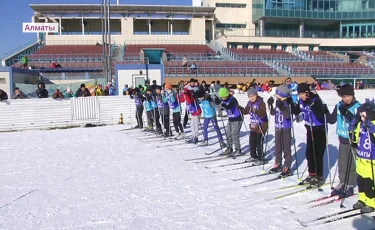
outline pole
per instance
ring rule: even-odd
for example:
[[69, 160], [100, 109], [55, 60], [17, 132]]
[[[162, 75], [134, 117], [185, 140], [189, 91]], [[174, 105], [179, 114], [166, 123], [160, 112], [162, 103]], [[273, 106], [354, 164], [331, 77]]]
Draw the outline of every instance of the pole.
[[107, 16], [107, 24], [108, 22], [107, 29], [108, 27], [107, 31], [108, 49], [107, 66], [108, 76], [107, 75], [108, 82], [112, 82], [112, 72], [111, 55], [111, 29], [110, 22], [111, 18], [110, 13], [111, 8], [110, 7], [110, 0], [107, 0], [108, 5], [107, 8], [108, 11]]
[[102, 38], [102, 43], [103, 47], [102, 54], [102, 70], [105, 75], [106, 71], [105, 69], [106, 64], [104, 63], [106, 63], [105, 54], [106, 54], [105, 49], [105, 37], [104, 30], [105, 32], [104, 25], [105, 24], [104, 17], [104, 4], [105, 0], [101, 0], [101, 22]]

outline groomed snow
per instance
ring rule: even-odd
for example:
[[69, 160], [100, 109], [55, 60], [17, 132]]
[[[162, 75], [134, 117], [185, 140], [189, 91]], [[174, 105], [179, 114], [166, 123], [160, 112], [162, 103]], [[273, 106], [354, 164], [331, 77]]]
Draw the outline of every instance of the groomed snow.
[[[114, 126], [110, 127], [82, 128], [63, 130], [34, 131], [5, 133], [0, 133], [0, 229], [172, 229], [272, 229], [375, 229], [375, 222], [369, 216], [362, 216], [313, 227], [303, 227], [297, 220], [304, 222], [323, 215], [341, 211], [338, 202], [312, 209], [306, 202], [330, 193], [330, 185], [323, 187], [324, 191], [319, 193], [316, 189], [278, 199], [273, 198], [301, 189], [300, 187], [280, 190], [276, 188], [297, 184], [297, 177], [293, 176], [283, 180], [244, 187], [276, 176], [270, 175], [237, 181], [232, 180], [262, 173], [262, 166], [233, 170], [245, 166], [244, 164], [221, 167], [217, 166], [242, 161], [248, 156], [209, 162], [184, 161], [191, 158], [206, 157], [204, 153], [218, 148], [213, 129], [211, 142], [215, 145], [206, 148], [196, 147], [178, 141], [168, 142], [147, 135], [143, 132], [132, 130], [123, 131], [126, 126]], [[295, 123], [296, 142], [300, 175], [307, 165], [304, 156], [305, 137], [306, 131], [302, 123]], [[332, 177], [337, 163], [337, 151], [338, 142], [335, 133], [335, 126], [329, 126], [329, 145]], [[334, 91], [318, 92], [331, 110], [340, 99]], [[358, 100], [363, 101], [367, 97], [374, 95], [375, 90], [356, 91]], [[273, 141], [274, 128], [271, 123], [269, 135], [269, 156], [271, 157], [274, 148]], [[248, 137], [244, 126], [241, 141], [248, 155]], [[358, 200], [355, 196], [345, 200], [344, 205], [349, 207]], [[325, 171], [327, 183], [329, 181], [327, 165]], [[272, 161], [263, 169], [271, 167]]]

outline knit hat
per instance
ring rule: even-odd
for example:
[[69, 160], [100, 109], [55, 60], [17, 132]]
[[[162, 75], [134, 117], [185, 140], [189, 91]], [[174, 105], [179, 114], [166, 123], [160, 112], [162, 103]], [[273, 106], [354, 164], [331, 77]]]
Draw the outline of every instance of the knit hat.
[[346, 84], [342, 86], [341, 85], [340, 89], [337, 90], [339, 96], [349, 95], [354, 96], [354, 88], [353, 86], [349, 84]]
[[85, 86], [86, 85], [82, 83], [80, 86], [80, 88], [84, 88]]
[[283, 98], [286, 98], [290, 96], [290, 88], [289, 90], [288, 85], [284, 84], [279, 86], [276, 88], [276, 90], [275, 94]]
[[190, 83], [191, 82], [195, 82], [195, 79], [193, 78], [191, 78], [189, 82]]
[[229, 92], [228, 89], [223, 87], [222, 89], [221, 87], [218, 93], [219, 97], [222, 98], [227, 98], [229, 96]]
[[310, 92], [310, 85], [305, 83], [300, 83], [298, 86], [298, 90], [297, 88], [298, 93], [303, 93]]
[[155, 91], [157, 89], [162, 90], [162, 87], [158, 85], [155, 86]]
[[248, 96], [253, 95], [259, 96], [258, 95], [257, 90], [254, 88], [249, 88], [247, 92], [247, 94]]
[[165, 89], [172, 89], [172, 87], [171, 83], [166, 83], [165, 85]]
[[205, 96], [205, 91], [203, 89], [199, 89], [199, 90], [195, 92], [195, 96], [198, 98], [201, 98]]
[[367, 98], [365, 103], [361, 105], [360, 110], [362, 112], [366, 112], [366, 117], [371, 121], [375, 120], [375, 104], [374, 99], [370, 100]]

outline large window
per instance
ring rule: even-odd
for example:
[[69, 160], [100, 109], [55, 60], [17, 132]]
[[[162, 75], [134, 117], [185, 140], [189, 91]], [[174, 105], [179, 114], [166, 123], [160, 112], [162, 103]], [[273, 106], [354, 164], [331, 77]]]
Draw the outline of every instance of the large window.
[[342, 24], [341, 27], [341, 37], [344, 38], [375, 38], [375, 23], [359, 23], [357, 24]]
[[216, 3], [216, 7], [231, 8], [246, 8], [246, 4], [242, 4], [228, 3]]
[[246, 28], [246, 24], [224, 24], [218, 23], [217, 25], [216, 23], [216, 28], [220, 28], [218, 29], [223, 28]]

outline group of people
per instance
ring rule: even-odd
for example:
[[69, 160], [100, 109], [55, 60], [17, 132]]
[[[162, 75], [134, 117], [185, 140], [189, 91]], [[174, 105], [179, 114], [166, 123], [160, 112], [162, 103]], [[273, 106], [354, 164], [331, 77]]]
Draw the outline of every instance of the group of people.
[[[360, 210], [364, 213], [373, 212], [375, 207], [374, 172], [373, 162], [375, 162], [375, 106], [374, 101], [367, 101], [361, 104], [355, 98], [353, 85], [342, 85], [337, 91], [340, 99], [331, 113], [319, 95], [310, 84], [302, 83], [295, 86], [289, 78], [284, 84], [272, 89], [274, 95], [265, 100], [259, 95], [256, 87], [251, 87], [247, 90], [248, 102], [245, 106], [241, 106], [229, 88], [220, 86], [220, 82], [214, 82], [212, 86], [219, 85], [218, 87], [202, 87], [196, 79], [191, 79], [188, 84], [180, 84], [175, 90], [170, 83], [165, 83], [163, 88], [154, 82], [145, 88], [141, 86], [134, 89], [130, 95], [134, 100], [137, 108], [136, 117], [138, 124], [135, 128], [143, 128], [142, 114], [145, 108], [147, 115], [147, 125], [144, 131], [155, 131], [159, 136], [169, 137], [173, 136], [169, 120], [171, 112], [176, 135], [174, 139], [185, 139], [184, 128], [181, 122], [181, 104], [186, 102], [186, 116], [191, 116], [191, 138], [186, 142], [198, 144], [198, 133], [200, 126], [200, 117], [203, 116], [203, 140], [199, 145], [208, 146], [208, 125], [212, 123], [221, 147], [224, 151], [220, 155], [236, 156], [245, 154], [241, 151], [240, 132], [242, 125], [247, 123], [243, 116], [249, 114], [249, 134], [250, 156], [245, 161], [255, 165], [260, 165], [266, 162], [264, 144], [267, 138], [270, 116], [274, 116], [275, 132], [275, 163], [268, 173], [280, 173], [279, 177], [291, 176], [292, 154], [291, 148], [293, 144], [294, 136], [293, 122], [303, 122], [306, 129], [306, 156], [308, 171], [308, 176], [302, 181], [313, 186], [322, 186], [325, 182], [323, 177], [324, 157], [327, 145], [328, 124], [337, 123], [336, 133], [339, 141], [339, 149], [338, 168], [339, 182], [331, 194], [343, 197], [353, 196], [356, 183], [359, 189], [359, 200], [353, 207]], [[226, 142], [219, 128], [216, 113], [218, 109], [225, 110], [228, 118], [225, 130]]]

